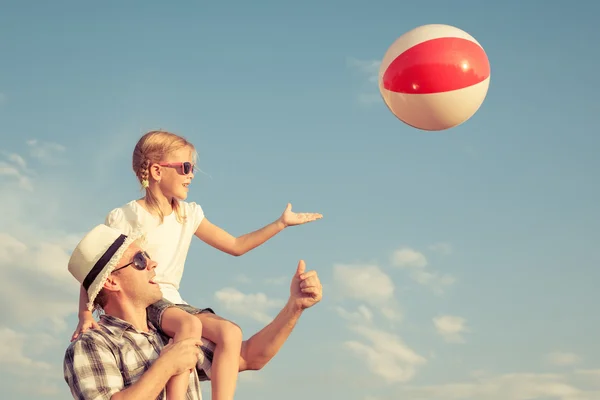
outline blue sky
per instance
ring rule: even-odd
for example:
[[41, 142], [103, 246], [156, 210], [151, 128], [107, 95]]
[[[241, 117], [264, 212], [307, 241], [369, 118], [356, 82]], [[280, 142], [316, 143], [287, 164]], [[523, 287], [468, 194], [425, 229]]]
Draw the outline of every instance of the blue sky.
[[[599, 301], [599, 170], [597, 125], [600, 50], [597, 45], [599, 5], [570, 6], [558, 1], [451, 2], [343, 1], [306, 1], [301, 3], [268, 1], [216, 3], [139, 1], [87, 4], [71, 1], [39, 2], [0, 1], [0, 205], [0, 276], [4, 283], [0, 298], [0, 384], [7, 399], [62, 399], [70, 397], [62, 376], [62, 357], [76, 323], [77, 284], [65, 269], [69, 252], [85, 231], [102, 221], [108, 211], [140, 195], [130, 164], [132, 145], [145, 130], [162, 128], [186, 135], [199, 148], [201, 173], [196, 175], [189, 199], [201, 203], [209, 220], [239, 236], [277, 219], [289, 200], [297, 211], [323, 212], [324, 220], [285, 231], [264, 246], [240, 258], [229, 257], [196, 240], [192, 245], [181, 290], [188, 303], [211, 307], [241, 325], [247, 338], [263, 326], [287, 297], [289, 281], [299, 258], [318, 271], [325, 286], [324, 301], [307, 312], [281, 352], [262, 372], [241, 374], [237, 399], [305, 399], [392, 400], [399, 399], [583, 400], [600, 398], [599, 321], [594, 307]], [[404, 125], [388, 112], [372, 79], [388, 46], [406, 31], [429, 22], [450, 24], [469, 32], [485, 47], [492, 73], [489, 94], [479, 112], [465, 124], [445, 132], [421, 132]], [[204, 398], [210, 398], [209, 384], [203, 384]]]

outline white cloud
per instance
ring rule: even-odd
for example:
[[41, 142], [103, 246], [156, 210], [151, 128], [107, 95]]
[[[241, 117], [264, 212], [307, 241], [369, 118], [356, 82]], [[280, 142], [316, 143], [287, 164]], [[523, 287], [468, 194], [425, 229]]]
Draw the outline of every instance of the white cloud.
[[345, 264], [336, 264], [333, 268], [333, 274], [336, 293], [342, 298], [350, 299], [360, 301], [368, 304], [377, 309], [387, 318], [391, 320], [399, 320], [401, 317], [399, 309], [394, 298], [395, 286], [391, 278], [376, 265], [362, 264], [347, 265]]
[[66, 162], [64, 155], [66, 151], [66, 147], [60, 144], [49, 142], [41, 142], [36, 139], [26, 141], [29, 148], [30, 156], [37, 159], [42, 162], [46, 164], [56, 165], [57, 164], [62, 164]]
[[23, 394], [31, 394], [37, 397], [57, 394], [59, 390], [58, 383], [62, 381], [62, 366], [39, 360], [43, 355], [55, 353], [61, 342], [46, 333], [34, 333], [18, 332], [6, 327], [0, 327], [0, 370], [9, 381], [13, 389]]
[[358, 102], [365, 105], [369, 105], [377, 103], [383, 103], [379, 92], [378, 85], [377, 86], [379, 72], [380, 60], [362, 60], [354, 58], [347, 58], [347, 65], [352, 69], [357, 71], [361, 76], [361, 80], [364, 80], [362, 86], [363, 88], [357, 96]]
[[453, 248], [452, 247], [449, 243], [441, 242], [440, 243], [436, 243], [429, 246], [429, 249], [435, 252], [437, 252], [444, 255], [448, 255], [452, 253], [453, 252]]
[[441, 274], [437, 272], [431, 272], [419, 269], [413, 270], [410, 273], [411, 278], [420, 284], [427, 287], [431, 290], [437, 295], [441, 295], [445, 292], [446, 288], [452, 285], [456, 282], [456, 279], [452, 276], [448, 274]]
[[53, 367], [48, 363], [37, 361], [23, 353], [26, 341], [36, 344], [37, 340], [48, 340], [48, 337], [44, 335], [38, 335], [38, 337], [28, 335], [20, 334], [11, 329], [4, 327], [0, 327], [0, 365], [18, 370], [34, 370], [38, 372], [50, 370]]
[[[45, 168], [40, 174], [28, 169], [30, 159], [15, 153], [0, 152], [4, 159], [0, 164], [0, 203], [6, 212], [0, 213], [0, 277], [3, 287], [0, 293], [0, 303], [4, 305], [0, 310], [0, 368], [6, 370], [4, 375], [9, 377], [11, 387], [19, 392], [32, 394], [36, 397], [56, 393], [62, 377], [62, 367], [42, 361], [42, 356], [47, 353], [56, 362], [62, 359], [62, 353], [71, 333], [65, 318], [77, 311], [78, 289], [77, 281], [67, 272], [67, 263], [70, 252], [79, 237], [56, 228], [58, 224], [55, 217], [62, 214], [66, 207], [73, 211], [73, 205], [66, 203], [60, 194], [69, 192], [58, 190], [62, 183], [56, 182], [48, 183], [44, 178], [45, 172], [53, 174], [52, 168]], [[31, 196], [31, 190], [35, 190], [35, 196]]]
[[571, 366], [576, 364], [581, 361], [581, 357], [576, 354], [568, 352], [552, 352], [546, 356], [546, 361], [550, 364], [556, 366]]
[[235, 276], [235, 281], [242, 284], [248, 284], [252, 282], [252, 281], [248, 276], [243, 274], [240, 274]]
[[597, 382], [600, 383], [600, 369], [593, 369], [591, 370], [576, 370], [575, 373], [580, 375], [589, 376], [597, 379]]
[[0, 178], [4, 177], [11, 181], [16, 182], [19, 188], [26, 190], [30, 192], [33, 191], [33, 185], [31, 179], [22, 171], [17, 168], [17, 166], [11, 164], [0, 160]]
[[363, 60], [351, 57], [347, 59], [347, 65], [352, 68], [356, 69], [364, 75], [369, 82], [376, 84], [378, 80], [379, 70], [381, 62], [380, 60]]
[[6, 104], [8, 100], [8, 98], [6, 94], [2, 93], [0, 93], [0, 106]]
[[403, 247], [392, 252], [391, 259], [392, 265], [401, 269], [407, 270], [409, 275], [413, 280], [422, 285], [427, 287], [439, 296], [444, 293], [447, 287], [451, 286], [456, 282], [455, 278], [448, 274], [441, 274], [435, 271], [431, 271], [427, 269], [429, 262], [424, 254], [416, 250], [407, 247]]
[[277, 299], [269, 299], [265, 293], [245, 294], [234, 288], [223, 288], [215, 293], [215, 299], [221, 303], [226, 310], [234, 314], [251, 318], [259, 322], [267, 324], [272, 321], [271, 311], [284, 306], [284, 301]]
[[399, 389], [397, 396], [414, 399], [475, 400], [532, 400], [536, 399], [543, 400], [551, 399], [562, 400], [600, 400], [600, 391], [584, 388], [570, 380], [570, 376], [555, 374], [513, 373], [495, 376], [477, 378], [468, 382], [416, 387], [403, 387]]
[[393, 265], [402, 268], [409, 268], [413, 267], [420, 268], [425, 267], [428, 263], [426, 257], [421, 253], [412, 249], [404, 247], [397, 250], [393, 252], [392, 257], [392, 261]]
[[7, 158], [10, 162], [14, 163], [22, 169], [26, 169], [27, 168], [27, 164], [24, 158], [18, 154], [14, 153], [9, 153], [8, 155], [7, 153]]
[[358, 324], [365, 323], [371, 323], [373, 320], [373, 314], [371, 310], [365, 305], [361, 305], [353, 312], [347, 311], [344, 307], [338, 306], [334, 307], [334, 309], [338, 315], [344, 319]]
[[[0, 203], [10, 212], [0, 214], [0, 279], [3, 283], [3, 289], [0, 293], [0, 302], [11, 305], [0, 310], [0, 326], [32, 326], [36, 324], [44, 327], [49, 322], [51, 327], [58, 330], [65, 329], [64, 321], [65, 317], [76, 310], [78, 290], [76, 282], [66, 269], [70, 251], [76, 245], [77, 237], [62, 231], [44, 229], [42, 221], [49, 221], [48, 226], [53, 226], [51, 210], [53, 202], [61, 205], [62, 201], [54, 188], [36, 188], [36, 195], [33, 199], [28, 192], [34, 185], [35, 174], [31, 172], [31, 187], [4, 185], [0, 186]], [[15, 166], [23, 168], [27, 166], [25, 158], [17, 154], [5, 153]]]
[[265, 279], [265, 283], [271, 285], [281, 285], [285, 284], [289, 282], [290, 278], [285, 276], [279, 276], [281, 277], [277, 277], [269, 278]]
[[347, 341], [343, 344], [361, 360], [365, 367], [367, 367], [373, 374], [382, 378], [388, 383], [398, 383], [407, 382], [413, 379], [416, 373], [418, 368], [426, 363], [426, 359], [407, 346], [399, 336], [385, 331], [362, 325], [351, 326], [351, 330], [368, 340], [369, 344], [358, 341]]
[[469, 330], [466, 325], [466, 320], [461, 317], [448, 315], [444, 315], [433, 318], [433, 323], [437, 331], [444, 339], [446, 341], [450, 343], [464, 343], [465, 341], [463, 334], [469, 332]]
[[31, 326], [50, 323], [54, 330], [61, 331], [66, 328], [64, 320], [67, 316], [77, 310], [77, 302], [78, 288], [75, 280], [68, 272], [66, 267], [72, 242], [71, 238], [67, 236], [45, 240], [22, 238], [18, 239], [4, 232], [0, 232], [0, 279], [3, 283], [3, 289], [0, 293], [0, 303], [11, 305], [0, 310], [0, 322], [9, 326], [13, 325]]
[[353, 265], [335, 264], [333, 270], [333, 275], [338, 289], [342, 292], [345, 297], [361, 300], [371, 303], [381, 304], [392, 299], [394, 294], [394, 284], [389, 276], [385, 273], [376, 265], [363, 265], [359, 264]]

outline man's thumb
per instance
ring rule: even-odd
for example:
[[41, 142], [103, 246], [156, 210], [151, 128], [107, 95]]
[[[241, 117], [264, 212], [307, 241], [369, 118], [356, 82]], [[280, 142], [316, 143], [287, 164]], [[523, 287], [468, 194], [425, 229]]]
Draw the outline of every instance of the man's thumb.
[[306, 269], [306, 266], [304, 260], [300, 260], [298, 264], [297, 271], [297, 276], [298, 276], [304, 273]]

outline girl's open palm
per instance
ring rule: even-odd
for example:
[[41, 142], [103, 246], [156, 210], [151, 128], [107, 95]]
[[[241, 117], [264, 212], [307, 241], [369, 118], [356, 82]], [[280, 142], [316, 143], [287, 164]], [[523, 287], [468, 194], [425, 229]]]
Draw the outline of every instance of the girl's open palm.
[[318, 213], [296, 213], [292, 211], [292, 207], [291, 203], [288, 203], [286, 208], [282, 215], [281, 214], [280, 220], [284, 225], [285, 227], [299, 225], [314, 221], [323, 218], [322, 214]]

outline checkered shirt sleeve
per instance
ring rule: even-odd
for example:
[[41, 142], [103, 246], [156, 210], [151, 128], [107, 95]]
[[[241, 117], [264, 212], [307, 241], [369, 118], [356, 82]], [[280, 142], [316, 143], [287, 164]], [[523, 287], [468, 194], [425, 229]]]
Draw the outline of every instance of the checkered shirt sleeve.
[[97, 337], [93, 339], [89, 337], [83, 337], [70, 345], [66, 352], [64, 362], [64, 376], [74, 398], [78, 400], [92, 400], [110, 399], [112, 395], [120, 391], [125, 387], [121, 373], [114, 355], [109, 346]]

